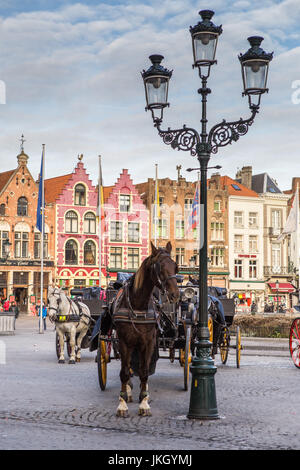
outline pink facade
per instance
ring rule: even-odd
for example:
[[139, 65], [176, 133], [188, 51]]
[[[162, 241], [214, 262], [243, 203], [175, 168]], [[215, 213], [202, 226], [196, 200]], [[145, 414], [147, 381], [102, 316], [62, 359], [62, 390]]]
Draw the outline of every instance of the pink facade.
[[56, 210], [56, 250], [57, 272], [57, 280], [60, 285], [71, 288], [74, 287], [86, 287], [99, 284], [99, 263], [97, 209], [98, 194], [97, 189], [92, 183], [84, 167], [83, 163], [79, 161], [76, 167], [65, 184], [55, 202]]
[[123, 270], [134, 273], [141, 263], [149, 254], [149, 213], [131, 179], [127, 169], [123, 170], [115, 185], [110, 188], [105, 188], [105, 226], [102, 249], [103, 254], [102, 261], [103, 265], [108, 267], [110, 277], [115, 278], [117, 272]]

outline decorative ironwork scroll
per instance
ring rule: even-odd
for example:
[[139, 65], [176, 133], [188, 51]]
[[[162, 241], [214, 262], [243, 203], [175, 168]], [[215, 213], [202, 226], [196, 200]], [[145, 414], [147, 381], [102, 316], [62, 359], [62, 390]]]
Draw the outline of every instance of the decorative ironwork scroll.
[[160, 122], [156, 120], [155, 127], [157, 127], [160, 137], [162, 137], [165, 144], [170, 145], [174, 149], [186, 151], [190, 151], [192, 156], [197, 156], [197, 145], [201, 142], [198, 133], [193, 128], [188, 128], [184, 125], [182, 129], [172, 130], [169, 128], [164, 132], [160, 127]]
[[239, 137], [245, 135], [248, 131], [249, 127], [253, 124], [254, 119], [258, 111], [258, 107], [252, 107], [252, 114], [250, 118], [246, 120], [241, 119], [237, 121], [231, 122], [227, 122], [224, 120], [220, 123], [214, 126], [210, 131], [208, 138], [208, 140], [211, 145], [211, 152], [215, 154], [218, 150], [219, 147], [223, 147], [239, 139]]

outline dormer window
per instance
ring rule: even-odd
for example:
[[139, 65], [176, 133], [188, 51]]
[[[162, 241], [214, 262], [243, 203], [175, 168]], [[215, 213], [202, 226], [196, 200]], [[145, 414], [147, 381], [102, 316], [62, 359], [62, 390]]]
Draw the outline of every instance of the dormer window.
[[86, 190], [84, 185], [82, 184], [77, 184], [75, 187], [75, 205], [84, 206], [86, 205]]
[[130, 195], [122, 195], [121, 193], [120, 198], [120, 212], [130, 212]]
[[27, 216], [28, 214], [28, 202], [26, 197], [21, 197], [18, 199], [17, 208], [17, 215], [20, 216]]

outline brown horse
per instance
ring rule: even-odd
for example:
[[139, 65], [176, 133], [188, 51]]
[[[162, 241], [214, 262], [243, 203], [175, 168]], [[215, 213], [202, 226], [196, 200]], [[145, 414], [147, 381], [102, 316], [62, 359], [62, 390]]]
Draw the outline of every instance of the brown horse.
[[157, 288], [168, 296], [170, 302], [176, 302], [179, 297], [179, 291], [177, 285], [176, 274], [178, 270], [177, 264], [170, 257], [172, 247], [169, 241], [165, 248], [156, 249], [151, 242], [152, 251], [151, 255], [145, 259], [136, 273], [131, 279], [119, 292], [113, 304], [113, 317], [119, 342], [119, 348], [121, 359], [121, 369], [120, 373], [121, 387], [117, 416], [128, 417], [127, 402], [132, 401], [130, 380], [131, 374], [132, 354], [138, 352], [139, 361], [138, 374], [140, 379], [139, 416], [151, 416], [149, 403], [148, 380], [150, 363], [157, 344], [157, 310], [153, 296], [153, 291]]

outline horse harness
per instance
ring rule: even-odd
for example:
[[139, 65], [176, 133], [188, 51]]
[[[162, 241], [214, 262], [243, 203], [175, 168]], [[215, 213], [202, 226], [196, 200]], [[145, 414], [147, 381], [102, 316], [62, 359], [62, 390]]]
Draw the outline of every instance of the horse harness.
[[[129, 280], [119, 290], [113, 304], [112, 318], [114, 323], [122, 322], [131, 323], [136, 330], [135, 324], [157, 324], [160, 329], [159, 318], [160, 310], [158, 302], [153, 295], [151, 297], [149, 301], [147, 310], [133, 310], [130, 300], [129, 291], [130, 284], [133, 280]], [[176, 274], [168, 276], [165, 280], [161, 280], [160, 274], [161, 270], [160, 263], [156, 261], [151, 268], [156, 277], [154, 281], [155, 286], [161, 291], [163, 295], [167, 295], [166, 285], [167, 281], [174, 278], [176, 279]], [[124, 298], [128, 308], [124, 307], [120, 308], [122, 302]]]
[[[56, 312], [56, 316], [54, 320], [51, 321], [53, 321], [61, 323], [68, 322], [78, 322], [78, 326], [80, 322], [83, 318], [81, 317], [86, 317], [90, 322], [91, 318], [91, 317], [85, 313], [83, 311], [81, 306], [77, 300], [78, 299], [70, 299], [66, 296], [67, 299], [69, 303], [69, 310], [68, 314], [64, 315], [60, 315], [59, 312], [59, 305], [61, 301], [60, 297], [57, 298], [57, 308], [53, 307], [49, 307], [49, 310], [53, 310]], [[76, 305], [79, 311], [79, 314], [73, 313], [70, 312], [73, 310], [73, 303]], [[89, 322], [87, 323], [84, 321], [88, 326]]]

